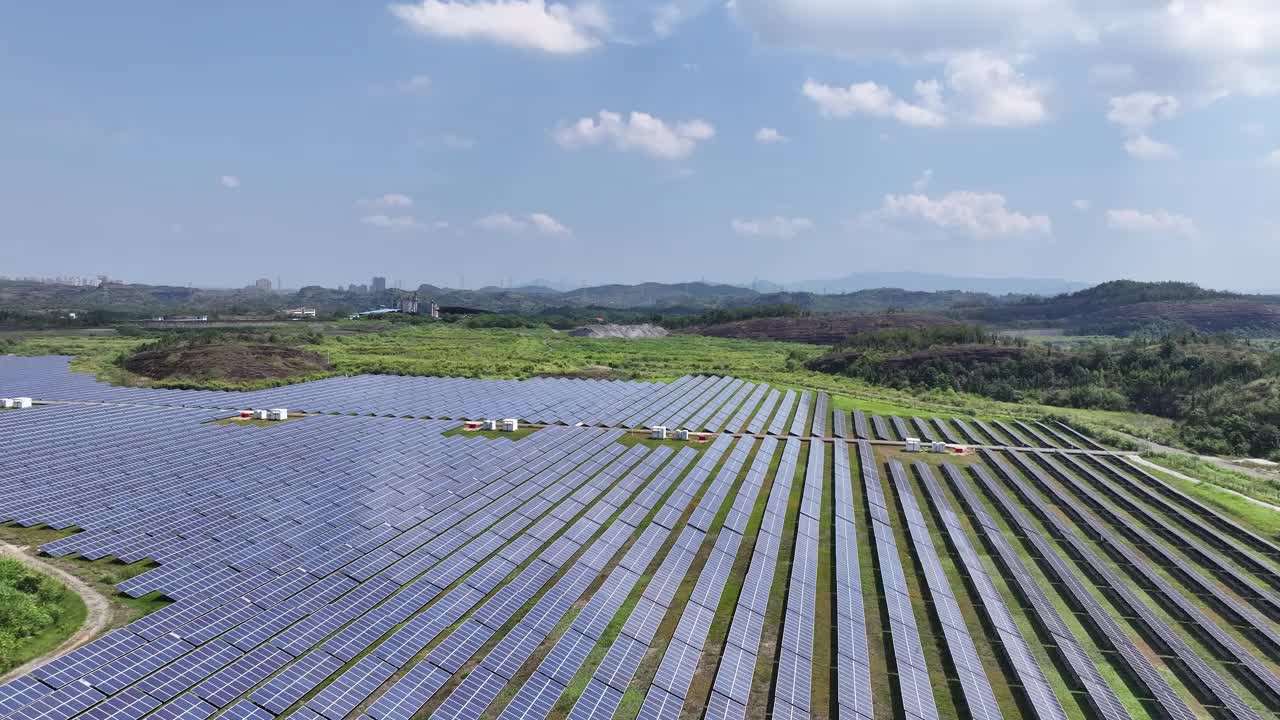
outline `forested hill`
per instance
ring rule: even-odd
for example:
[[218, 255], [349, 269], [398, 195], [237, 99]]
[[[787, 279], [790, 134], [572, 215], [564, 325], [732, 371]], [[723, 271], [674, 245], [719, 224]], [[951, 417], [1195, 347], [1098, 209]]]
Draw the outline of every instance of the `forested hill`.
[[1280, 296], [1246, 295], [1204, 289], [1191, 283], [1175, 282], [1142, 282], [1119, 280], [1104, 283], [1082, 291], [1050, 298], [1025, 298], [1017, 302], [980, 307], [966, 314], [968, 318], [999, 327], [1057, 327], [1074, 334], [1125, 335], [1152, 325], [1180, 325], [1204, 332], [1234, 332], [1259, 335], [1280, 334]]
[[1137, 411], [1174, 419], [1184, 445], [1203, 452], [1280, 458], [1280, 354], [1228, 336], [1205, 337], [1193, 334], [1104, 344], [1074, 352], [1032, 347], [977, 327], [960, 325], [915, 329], [894, 329], [854, 336], [829, 354], [810, 362], [809, 368], [903, 389], [950, 389], [1012, 402], [1031, 402], [1078, 408]]

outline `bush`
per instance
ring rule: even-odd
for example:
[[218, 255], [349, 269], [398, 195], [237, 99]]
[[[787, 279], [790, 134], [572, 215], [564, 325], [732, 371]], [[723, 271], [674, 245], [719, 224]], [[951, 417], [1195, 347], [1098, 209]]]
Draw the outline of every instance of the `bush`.
[[61, 618], [63, 602], [68, 591], [54, 579], [31, 570], [18, 561], [10, 558], [0, 558], [0, 671], [11, 666], [26, 640], [50, 628]]

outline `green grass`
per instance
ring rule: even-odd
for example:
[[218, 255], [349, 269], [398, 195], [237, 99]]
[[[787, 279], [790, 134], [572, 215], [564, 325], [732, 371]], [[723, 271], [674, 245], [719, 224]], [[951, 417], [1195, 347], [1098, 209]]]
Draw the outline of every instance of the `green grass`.
[[210, 421], [210, 424], [238, 426], [270, 427], [301, 419], [302, 416], [296, 415], [292, 415], [286, 420], [273, 420], [243, 419], [237, 416]]
[[[24, 596], [31, 601], [30, 609], [44, 617], [33, 620], [31, 629], [22, 630], [8, 622], [8, 616], [19, 608], [10, 608], [0, 620], [0, 675], [34, 658], [38, 658], [57, 648], [82, 626], [87, 616], [87, 608], [79, 596], [54, 578], [22, 564], [16, 559], [0, 559], [4, 567], [4, 575], [10, 582], [0, 578], [0, 586], [14, 592], [14, 601]], [[24, 591], [19, 578], [28, 580], [40, 577], [40, 593]]]
[[1143, 456], [1154, 463], [1203, 481], [1203, 484], [1194, 484], [1168, 474], [1143, 468], [1192, 496], [1249, 522], [1253, 527], [1270, 536], [1280, 535], [1280, 513], [1258, 505], [1219, 489], [1224, 488], [1275, 504], [1280, 504], [1280, 480], [1269, 480], [1226, 469], [1193, 456], [1174, 454], [1154, 454]]
[[481, 437], [491, 440], [502, 439], [512, 441], [518, 441], [533, 434], [543, 428], [539, 427], [524, 426], [513, 432], [477, 430], [469, 430], [464, 427], [457, 427], [442, 434], [445, 436]]

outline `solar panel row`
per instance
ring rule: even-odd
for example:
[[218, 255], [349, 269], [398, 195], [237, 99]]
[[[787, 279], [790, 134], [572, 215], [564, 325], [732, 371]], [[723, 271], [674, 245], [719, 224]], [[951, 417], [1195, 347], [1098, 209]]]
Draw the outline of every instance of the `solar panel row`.
[[[736, 604], [724, 651], [717, 669], [707, 710], [708, 719], [745, 719], [762, 635], [765, 614], [770, 600], [770, 593], [777, 564], [782, 531], [801, 445], [799, 441], [792, 439], [786, 443], [770, 490], [745, 580]], [[776, 441], [765, 439], [751, 471], [759, 474], [761, 484], [776, 451]]]
[[814, 636], [816, 627], [816, 605], [819, 539], [818, 527], [821, 520], [825, 474], [825, 444], [811, 442], [807, 459], [784, 614], [773, 705], [773, 714], [810, 713], [811, 705]]
[[[1084, 609], [1083, 621], [1092, 629], [1100, 643], [1104, 643], [1116, 654], [1127, 671], [1144, 689], [1167, 716], [1186, 720], [1195, 716], [1153, 664], [1150, 659], [1137, 648], [1133, 641], [1082, 582], [1070, 569], [1025, 515], [982, 468], [978, 467], [974, 469], [980, 482], [1011, 523], [1034, 548], [1046, 571], [1061, 587], [1076, 606]], [[1006, 479], [1015, 477], [1004, 461], [992, 453], [984, 451], [986, 460]]]
[[[1085, 701], [1097, 717], [1109, 720], [1121, 720], [1130, 716], [1091, 658], [1046, 593], [1037, 577], [1030, 572], [1006, 538], [1004, 530], [986, 510], [969, 484], [954, 466], [946, 465], [943, 470], [969, 514], [974, 517], [976, 528], [993, 552], [993, 557], [1002, 568], [1006, 579], [1020, 597], [1030, 605], [1033, 619], [1052, 640], [1050, 647], [1056, 651], [1075, 681], [1084, 689]], [[981, 468], [974, 468], [975, 475], [984, 476], [986, 471]]]
[[[958, 678], [962, 694], [971, 718], [983, 720], [995, 720], [1002, 718], [991, 685], [950, 584], [933, 543], [929, 529], [903, 466], [895, 460], [890, 463], [890, 473], [906, 522], [907, 534], [914, 548], [916, 557], [923, 569], [925, 594], [931, 600], [942, 627], [947, 653]], [[929, 465], [918, 461], [915, 469], [921, 478], [931, 474]]]
[[768, 426], [767, 433], [771, 435], [782, 435], [788, 426], [788, 421], [792, 415], [797, 399], [797, 393], [793, 390], [787, 390], [783, 395], [780, 403]]
[[[835, 597], [837, 633], [836, 661], [837, 671], [837, 696], [840, 716], [857, 720], [870, 720], [874, 718], [868, 641], [856, 527], [856, 512], [848, 447], [837, 444], [834, 449], [834, 473]], [[874, 464], [874, 458], [859, 457], [861, 462]], [[859, 453], [868, 445], [859, 444]]]
[[[1259, 717], [1221, 677], [1162, 619], [1121, 580], [1114, 570], [1079, 540], [1075, 532], [1039, 497], [1033, 496], [1027, 503], [1060, 540], [1070, 545], [1077, 561], [1112, 592], [1112, 596], [1127, 616], [1136, 618], [1148, 641], [1176, 658], [1175, 665], [1188, 680], [1189, 685], [1200, 688], [1206, 704], [1223, 708], [1227, 717], [1252, 719]], [[1249, 658], [1248, 652], [1200, 612], [1196, 605], [1177, 592], [1132, 551], [1122, 543], [1089, 511], [1079, 506], [1037, 467], [1021, 454], [1010, 453], [1016, 464], [1081, 527], [1086, 528], [1104, 547], [1124, 560], [1131, 571], [1152, 592], [1180, 611], [1199, 631], [1232, 653], [1239, 661]], [[1258, 662], [1251, 667], [1250, 681], [1263, 687], [1280, 688], [1280, 680]], [[1059, 478], [1068, 479], [1070, 475], [1059, 465], [1046, 460], [1048, 466]], [[1029, 490], [1019, 481], [1014, 485], [1020, 495]], [[1272, 698], [1280, 697], [1272, 690]]]
[[824, 392], [818, 392], [814, 406], [812, 427], [810, 431], [809, 436], [816, 438], [824, 438], [829, 437], [827, 422], [829, 416], [830, 396]]
[[892, 644], [898, 678], [898, 690], [905, 714], [913, 720], [936, 720], [938, 714], [919, 633], [889, 514], [889, 504], [883, 493], [881, 481], [870, 445], [860, 441], [859, 447], [865, 499], [871, 510], [874, 550], [881, 572], [880, 576], [889, 617], [890, 640]]
[[833, 437], [840, 439], [847, 439], [849, 436], [849, 416], [848, 412], [835, 407], [832, 411], [832, 416], [831, 433]]
[[[671, 642], [664, 653], [646, 698], [645, 704], [659, 703], [664, 708], [670, 706], [667, 694], [686, 702], [693, 675], [702, 656], [710, 629], [739, 550], [745, 528], [740, 524], [730, 525], [727, 521], [720, 531], [709, 555], [698, 576], [688, 603], [683, 608]], [[765, 478], [776, 443], [766, 439], [755, 457], [733, 503], [733, 508], [743, 524], [750, 514]], [[753, 441], [745, 438], [739, 442], [709, 491], [703, 508], [710, 512], [718, 512], [725, 501], [750, 452]]]
[[[706, 533], [686, 523], [657, 569], [608, 652], [607, 659], [593, 673], [587, 688], [594, 689], [580, 697], [570, 713], [571, 717], [610, 717], [621, 700], [621, 689], [629, 684], [639, 664], [638, 659], [650, 646], [682, 580], [689, 570]], [[728, 435], [721, 435], [665, 502], [658, 516], [675, 514], [663, 527], [674, 532], [684, 509], [697, 500], [693, 512], [710, 505], [712, 496], [703, 487], [732, 441]]]
[[[1014, 675], [1008, 684], [1021, 690], [1027, 709], [1039, 720], [1066, 720], [1066, 713], [1051, 687], [1027, 640], [1008, 606], [984, 566], [965, 529], [946, 496], [933, 471], [928, 465], [917, 463], [916, 469], [926, 490], [926, 497], [941, 521], [941, 529], [954, 552], [960, 557], [962, 570], [977, 597], [973, 605], [985, 618], [988, 626], [994, 629], [998, 647], [1004, 654]], [[944, 467], [944, 473], [951, 474], [957, 471], [949, 465]]]
[[[1194, 592], [1197, 602], [1207, 602], [1241, 628], [1274, 658], [1280, 653], [1280, 637], [1268, 623], [1233, 596], [1223, 592], [1213, 583], [1175, 555], [1146, 531], [1127, 522], [1109, 502], [1088, 493], [1084, 486], [1061, 465], [1047, 457], [1036, 457], [1050, 472], [1116, 529], [1128, 538], [1149, 557], [1169, 570]], [[1193, 620], [1202, 638], [1215, 646], [1223, 656], [1232, 658], [1236, 664], [1234, 668], [1245, 676], [1246, 682], [1276, 702], [1280, 700], [1280, 680], [1249, 651], [1202, 612], [1198, 604], [1192, 602], [1156, 573], [1128, 547], [1109, 535], [1102, 535], [1099, 528], [1099, 536], [1113, 552], [1129, 564], [1130, 571], [1141, 575], [1146, 586], [1153, 588], [1169, 603], [1179, 608], [1182, 616]], [[1096, 471], [1068, 456], [1063, 456], [1076, 475], [1097, 478]], [[1081, 518], [1093, 526], [1098, 524], [1096, 520], [1082, 513]]]

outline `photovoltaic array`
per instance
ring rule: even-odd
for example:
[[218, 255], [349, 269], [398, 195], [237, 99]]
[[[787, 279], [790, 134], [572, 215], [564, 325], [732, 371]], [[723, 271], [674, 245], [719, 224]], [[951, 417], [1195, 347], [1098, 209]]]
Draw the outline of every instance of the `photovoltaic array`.
[[[63, 536], [40, 547], [49, 557], [128, 564], [124, 596], [168, 599], [157, 609], [0, 685], [0, 717], [28, 720], [191, 718], [338, 720], [476, 719], [880, 718], [1267, 718], [1280, 711], [1280, 552], [1274, 541], [1065, 425], [1048, 420], [871, 415], [823, 392], [779, 388], [722, 376], [688, 376], [671, 383], [379, 377], [336, 378], [252, 393], [117, 388], [68, 372], [65, 358], [0, 358], [0, 393], [36, 396], [36, 409], [0, 412], [0, 518], [14, 528], [41, 526]], [[517, 417], [537, 430], [516, 441], [457, 432], [463, 419]], [[269, 426], [224, 421], [234, 409], [279, 406], [304, 414]], [[706, 432], [703, 443], [650, 442], [634, 430], [658, 425]], [[978, 448], [965, 456], [904, 455], [907, 437]]]

